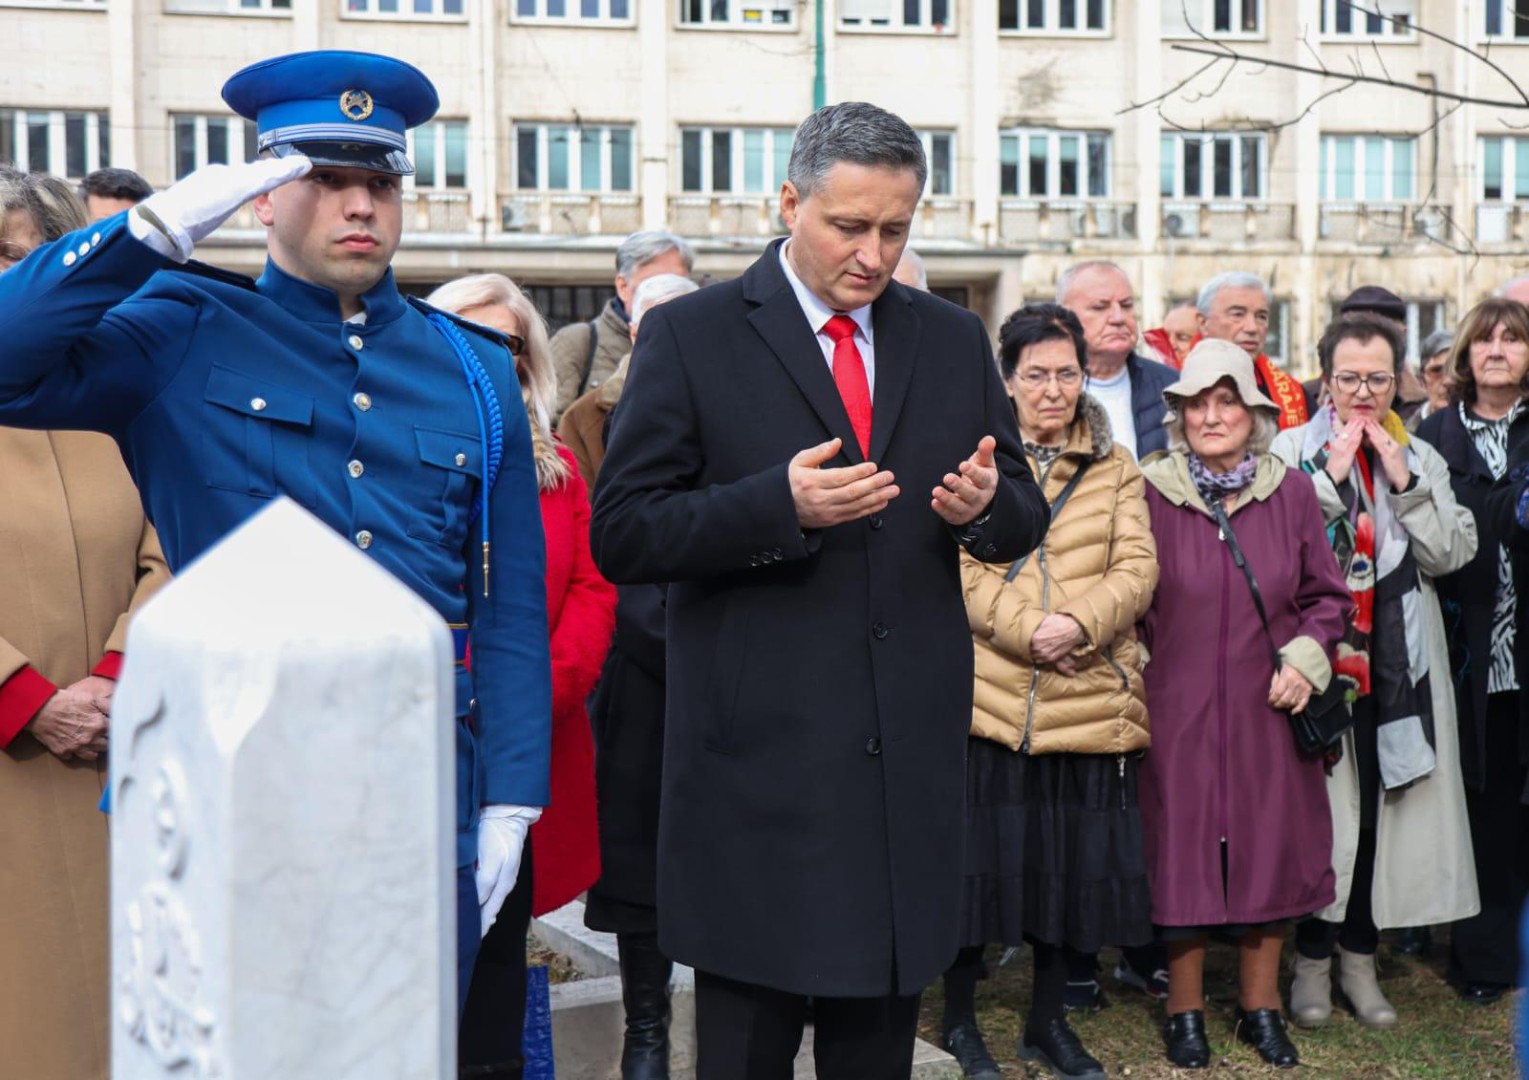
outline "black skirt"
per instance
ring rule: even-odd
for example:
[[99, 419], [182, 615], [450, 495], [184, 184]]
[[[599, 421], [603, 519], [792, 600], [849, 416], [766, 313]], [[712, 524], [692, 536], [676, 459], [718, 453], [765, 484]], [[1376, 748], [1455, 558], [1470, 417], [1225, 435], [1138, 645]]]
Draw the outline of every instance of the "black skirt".
[[1148, 944], [1153, 938], [1149, 888], [1143, 852], [1137, 783], [1138, 756], [1061, 754], [1036, 756], [1020, 753], [987, 739], [971, 737], [967, 746], [967, 843], [962, 935], [963, 947], [994, 942], [1015, 946], [1028, 939], [1094, 953], [1104, 945], [1129, 946]]

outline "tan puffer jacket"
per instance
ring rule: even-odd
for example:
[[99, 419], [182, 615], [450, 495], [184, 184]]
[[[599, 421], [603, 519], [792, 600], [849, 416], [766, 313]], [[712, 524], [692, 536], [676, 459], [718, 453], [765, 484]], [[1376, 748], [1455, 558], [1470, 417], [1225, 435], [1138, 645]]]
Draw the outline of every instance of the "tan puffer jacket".
[[[1030, 556], [1012, 582], [1005, 581], [1008, 565], [981, 563], [962, 553], [961, 568], [966, 606], [975, 644], [975, 688], [972, 733], [1032, 754], [1062, 753], [1123, 754], [1147, 748], [1149, 740], [1140, 651], [1133, 628], [1149, 606], [1159, 573], [1144, 492], [1144, 481], [1129, 451], [1113, 443], [1107, 414], [1095, 400], [1084, 395], [1066, 447], [1041, 480], [1048, 501], [1054, 501], [1085, 458], [1093, 462], [1051, 526], [1042, 548]], [[1038, 626], [1050, 612], [1076, 617], [1086, 633], [1086, 642], [1072, 654], [1082, 663], [1076, 675], [1065, 676], [1052, 666], [1038, 667], [1031, 658], [1029, 644]]]

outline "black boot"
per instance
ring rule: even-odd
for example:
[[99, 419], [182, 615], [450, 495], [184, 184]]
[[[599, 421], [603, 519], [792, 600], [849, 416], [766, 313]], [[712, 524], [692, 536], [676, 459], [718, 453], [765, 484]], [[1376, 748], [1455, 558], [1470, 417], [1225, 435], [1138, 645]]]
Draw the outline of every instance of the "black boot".
[[1208, 1067], [1210, 1060], [1210, 1050], [1205, 1030], [1205, 1018], [1203, 1010], [1194, 1010], [1170, 1015], [1163, 1028], [1167, 1057], [1175, 1067], [1185, 1069], [1200, 1069]]
[[968, 1080], [1001, 1080], [1001, 1071], [987, 1049], [981, 1033], [974, 1020], [968, 1020], [949, 1026], [944, 1032], [945, 1046], [961, 1067], [963, 1075]]
[[1284, 1019], [1276, 1009], [1258, 1009], [1248, 1012], [1239, 1005], [1235, 1010], [1234, 1017], [1238, 1038], [1256, 1049], [1265, 1062], [1278, 1068], [1290, 1068], [1299, 1065], [1298, 1051], [1289, 1037]]
[[1106, 1075], [1100, 1062], [1085, 1050], [1080, 1040], [1064, 1018], [1056, 1018], [1038, 1023], [1034, 1028], [1028, 1022], [1019, 1044], [1019, 1056], [1026, 1061], [1036, 1061], [1049, 1068], [1053, 1075], [1064, 1080], [1105, 1080]]
[[673, 963], [659, 951], [656, 935], [618, 935], [619, 961], [626, 1020], [621, 1069], [622, 1080], [669, 1080], [669, 1061], [670, 980]]
[[459, 1080], [521, 1080], [524, 1074], [524, 1060], [518, 1059], [514, 1061], [488, 1065], [467, 1065], [459, 1067]]
[[1394, 954], [1418, 957], [1426, 956], [1432, 950], [1432, 934], [1429, 926], [1400, 928], [1393, 934], [1391, 950]]

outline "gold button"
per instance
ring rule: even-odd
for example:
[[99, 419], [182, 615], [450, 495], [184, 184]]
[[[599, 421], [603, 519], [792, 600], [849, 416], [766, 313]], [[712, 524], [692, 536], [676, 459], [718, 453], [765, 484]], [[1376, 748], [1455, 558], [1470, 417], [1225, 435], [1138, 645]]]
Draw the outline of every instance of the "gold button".
[[368, 530], [360, 530], [355, 537], [355, 541], [358, 547], [364, 550], [370, 547], [374, 536]]
[[252, 409], [257, 412], [265, 410], [267, 406], [266, 400], [260, 397], [256, 397], [251, 400], [250, 405]]
[[78, 249], [78, 254], [81, 256], [88, 254], [91, 246], [88, 242], [85, 242], [80, 245]]
[[364, 412], [369, 410], [372, 406], [372, 401], [369, 395], [365, 393], [356, 393], [353, 397], [353, 403], [357, 409]]
[[353, 460], [348, 463], [347, 469], [351, 478], [358, 478], [362, 476], [364, 471], [364, 465], [358, 460]]
[[67, 267], [73, 266], [77, 259], [75, 252], [71, 250], [65, 253], [62, 260], [64, 265]]
[[348, 342], [351, 348], [358, 351], [362, 350], [364, 346], [363, 339], [358, 335], [353, 334], [349, 337]]
[[460, 467], [466, 466], [467, 458], [464, 453], [458, 453], [455, 457], [455, 464]]

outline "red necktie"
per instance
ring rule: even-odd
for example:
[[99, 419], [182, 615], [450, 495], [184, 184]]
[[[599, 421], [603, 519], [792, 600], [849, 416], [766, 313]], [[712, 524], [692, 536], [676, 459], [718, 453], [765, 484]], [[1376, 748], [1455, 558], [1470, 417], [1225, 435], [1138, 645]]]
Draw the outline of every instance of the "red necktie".
[[868, 457], [872, 420], [872, 404], [868, 380], [863, 359], [853, 338], [858, 325], [849, 315], [838, 314], [829, 319], [822, 330], [834, 341], [832, 373], [863, 455]]

